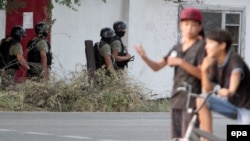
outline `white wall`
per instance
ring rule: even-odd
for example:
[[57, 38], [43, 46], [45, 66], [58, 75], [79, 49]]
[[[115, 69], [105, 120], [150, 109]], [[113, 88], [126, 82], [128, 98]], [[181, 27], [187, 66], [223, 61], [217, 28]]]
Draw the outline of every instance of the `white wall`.
[[[55, 4], [55, 8], [53, 10], [53, 18], [55, 18], [57, 22], [53, 25], [52, 32], [52, 46], [54, 54], [59, 59], [55, 63], [54, 69], [59, 74], [65, 71], [73, 71], [78, 63], [86, 65], [86, 62], [84, 40], [91, 39], [95, 41], [100, 40], [99, 33], [100, 29], [105, 26], [109, 26], [112, 27], [113, 22], [120, 19], [125, 19], [128, 23], [128, 32], [126, 35], [124, 40], [128, 47], [130, 53], [135, 56], [135, 61], [129, 64], [129, 74], [146, 85], [150, 89], [160, 97], [168, 95], [171, 90], [173, 82], [172, 78], [173, 76], [173, 68], [166, 67], [155, 74], [141, 59], [134, 50], [133, 46], [136, 44], [142, 44], [144, 47], [148, 55], [151, 59], [156, 61], [165, 56], [172, 47], [177, 42], [178, 30], [177, 32], [178, 26], [177, 22], [178, 20], [178, 4], [163, 0], [107, 0], [106, 4], [99, 0], [84, 0], [82, 6], [78, 8], [77, 12], [71, 10], [65, 7]], [[219, 5], [246, 7], [246, 15], [249, 15], [249, 10], [250, 2], [247, 0], [206, 0], [204, 4], [214, 5], [221, 6]], [[246, 46], [250, 43], [250, 41], [246, 38], [245, 43], [246, 44], [245, 55], [250, 53], [250, 49]], [[246, 23], [246, 36], [249, 37], [249, 25]], [[250, 24], [250, 18], [246, 17], [246, 22]], [[250, 57], [246, 57], [246, 61], [250, 64]], [[60, 66], [60, 62], [62, 64], [64, 71]]]
[[129, 31], [129, 38], [128, 42], [130, 49], [131, 54], [134, 54], [136, 57], [135, 61], [131, 64], [129, 68], [129, 72], [138, 79], [143, 82], [144, 82], [147, 87], [153, 90], [153, 93], [158, 94], [162, 96], [166, 96], [172, 88], [173, 76], [173, 68], [166, 67], [158, 72], [155, 72], [148, 67], [137, 54], [133, 48], [134, 44], [142, 44], [144, 47], [147, 54], [152, 60], [157, 61], [166, 55], [168, 52], [177, 41], [177, 37], [178, 33], [177, 30], [178, 26], [177, 23], [178, 13], [178, 9], [177, 4], [173, 4], [172, 2], [168, 2], [161, 0], [130, 0]]
[[245, 29], [243, 32], [245, 32], [244, 35], [245, 33], [245, 38], [243, 39], [239, 39], [243, 41], [241, 42], [244, 42], [245, 46], [245, 55], [244, 53], [245, 58], [244, 58], [250, 68], [250, 56], [247, 54], [250, 54], [250, 48], [249, 46], [250, 42], [249, 37], [250, 39], [250, 17], [249, 19], [250, 11], [250, 1], [248, 0], [226, 0], [226, 2], [223, 0], [207, 0], [206, 3], [210, 5], [218, 5], [229, 6], [234, 7], [245, 8], [246, 16], [244, 14], [243, 16], [246, 21], [246, 23], [244, 23]]
[[54, 52], [55, 58], [54, 70], [56, 70], [58, 74], [75, 70], [77, 64], [82, 64], [86, 65], [86, 61], [84, 41], [90, 39], [96, 41], [101, 40], [99, 35], [101, 28], [108, 26], [112, 27], [114, 21], [126, 16], [123, 11], [123, 7], [126, 7], [126, 2], [123, 2], [123, 0], [107, 0], [107, 3], [104, 3], [100, 0], [84, 0], [81, 7], [78, 8], [78, 11], [73, 11], [67, 7], [56, 4], [52, 12], [53, 14], [53, 18], [57, 20], [53, 26], [51, 35], [52, 45], [52, 51]]
[[5, 10], [0, 10], [0, 27], [1, 25], [0, 32], [0, 39], [4, 38], [5, 37], [5, 33], [6, 21], [6, 17]]

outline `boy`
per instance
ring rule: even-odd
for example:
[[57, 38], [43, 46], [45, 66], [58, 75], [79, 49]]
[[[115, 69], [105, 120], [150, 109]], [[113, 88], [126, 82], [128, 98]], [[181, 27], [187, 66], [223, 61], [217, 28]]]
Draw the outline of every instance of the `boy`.
[[[240, 124], [250, 124], [250, 94], [249, 96], [250, 89], [249, 85], [250, 79], [250, 71], [248, 67], [241, 57], [236, 53], [230, 50], [232, 39], [229, 32], [225, 30], [219, 29], [215, 29], [206, 34], [206, 45], [207, 57], [203, 61], [201, 68], [202, 76], [202, 88], [205, 93], [211, 91], [213, 88], [213, 84], [215, 83], [219, 84], [221, 88], [218, 93], [219, 96], [213, 95], [208, 98], [207, 103], [203, 106], [199, 112], [200, 128], [208, 132], [212, 132], [212, 121], [211, 110], [219, 113], [229, 118], [233, 119], [237, 119]], [[197, 104], [201, 103], [202, 99], [197, 99]]]
[[[172, 111], [171, 109], [172, 119], [172, 138], [179, 138], [183, 137], [187, 128], [188, 124], [191, 120], [191, 116], [186, 111], [187, 92], [180, 92], [175, 89], [183, 85], [183, 82], [186, 82], [192, 85], [192, 92], [197, 93], [201, 93], [201, 86], [200, 79], [201, 75], [200, 70], [198, 67], [203, 59], [205, 54], [204, 51], [204, 41], [199, 39], [198, 38], [198, 34], [202, 27], [202, 14], [200, 10], [193, 8], [187, 8], [182, 11], [180, 17], [181, 22], [180, 23], [180, 28], [182, 36], [182, 41], [173, 47], [168, 54], [168, 55], [163, 58], [157, 62], [152, 61], [147, 57], [145, 52], [142, 46], [136, 46], [136, 50], [149, 67], [155, 71], [162, 69], [166, 65], [173, 66], [175, 70], [174, 75], [174, 83], [171, 98], [171, 105]], [[195, 102], [196, 101], [192, 100], [192, 106], [195, 107]]]

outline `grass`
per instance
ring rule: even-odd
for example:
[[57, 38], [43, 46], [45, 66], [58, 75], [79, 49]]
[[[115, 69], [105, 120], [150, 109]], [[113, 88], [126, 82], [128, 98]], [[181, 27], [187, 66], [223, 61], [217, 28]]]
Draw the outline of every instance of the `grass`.
[[105, 71], [101, 70], [95, 73], [95, 79], [90, 79], [86, 70], [83, 69], [81, 72], [70, 72], [70, 80], [56, 80], [54, 77], [47, 81], [36, 82], [38, 81], [27, 80], [23, 83], [19, 84], [6, 86], [0, 93], [0, 110], [5, 111], [42, 111], [65, 112], [135, 112], [159, 112], [168, 111], [169, 107], [169, 102], [167, 99], [157, 100], [148, 100], [145, 93], [145, 89], [140, 83], [133, 79], [128, 77], [125, 72], [119, 72], [114, 76], [109, 76], [105, 75]]

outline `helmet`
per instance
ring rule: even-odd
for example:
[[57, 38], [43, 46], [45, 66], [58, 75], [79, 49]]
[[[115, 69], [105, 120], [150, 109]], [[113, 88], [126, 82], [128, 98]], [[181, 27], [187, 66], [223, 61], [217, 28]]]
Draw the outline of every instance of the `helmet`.
[[35, 26], [35, 31], [37, 35], [44, 36], [46, 37], [48, 33], [48, 27], [46, 23], [44, 22], [38, 22]]
[[115, 35], [113, 29], [112, 29], [108, 27], [105, 27], [101, 29], [100, 36], [103, 38], [110, 38], [114, 36]]
[[194, 20], [200, 22], [198, 23], [202, 23], [202, 15], [201, 11], [195, 8], [185, 8], [187, 9], [183, 9], [181, 13], [180, 18], [182, 20]]
[[113, 28], [115, 31], [116, 32], [124, 31], [127, 27], [127, 25], [125, 21], [116, 21], [115, 23], [114, 21]]
[[14, 26], [11, 31], [11, 37], [13, 37], [15, 39], [20, 41], [21, 39], [21, 37], [25, 37], [26, 36], [26, 32], [24, 28], [21, 26]]

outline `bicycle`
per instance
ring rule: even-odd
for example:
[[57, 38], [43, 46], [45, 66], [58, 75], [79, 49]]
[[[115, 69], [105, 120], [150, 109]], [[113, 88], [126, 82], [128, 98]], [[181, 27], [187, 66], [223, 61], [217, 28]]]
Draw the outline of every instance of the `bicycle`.
[[[207, 132], [195, 127], [195, 123], [196, 123], [198, 117], [197, 116], [198, 112], [201, 108], [206, 102], [209, 96], [213, 95], [211, 94], [216, 94], [220, 88], [220, 86], [216, 86], [212, 91], [208, 92], [205, 96], [203, 95], [198, 95], [194, 93], [192, 93], [192, 87], [186, 83], [185, 82], [183, 87], [181, 87], [177, 88], [177, 91], [188, 91], [188, 97], [186, 105], [187, 111], [188, 113], [193, 115], [191, 120], [189, 124], [184, 137], [182, 138], [173, 138], [172, 141], [200, 141], [200, 139], [201, 137], [205, 139], [207, 139], [211, 141], [226, 141], [226, 139], [222, 139], [216, 136], [211, 133]], [[195, 97], [196, 98], [200, 97], [204, 99], [200, 105], [195, 109], [189, 107], [191, 97]]]

